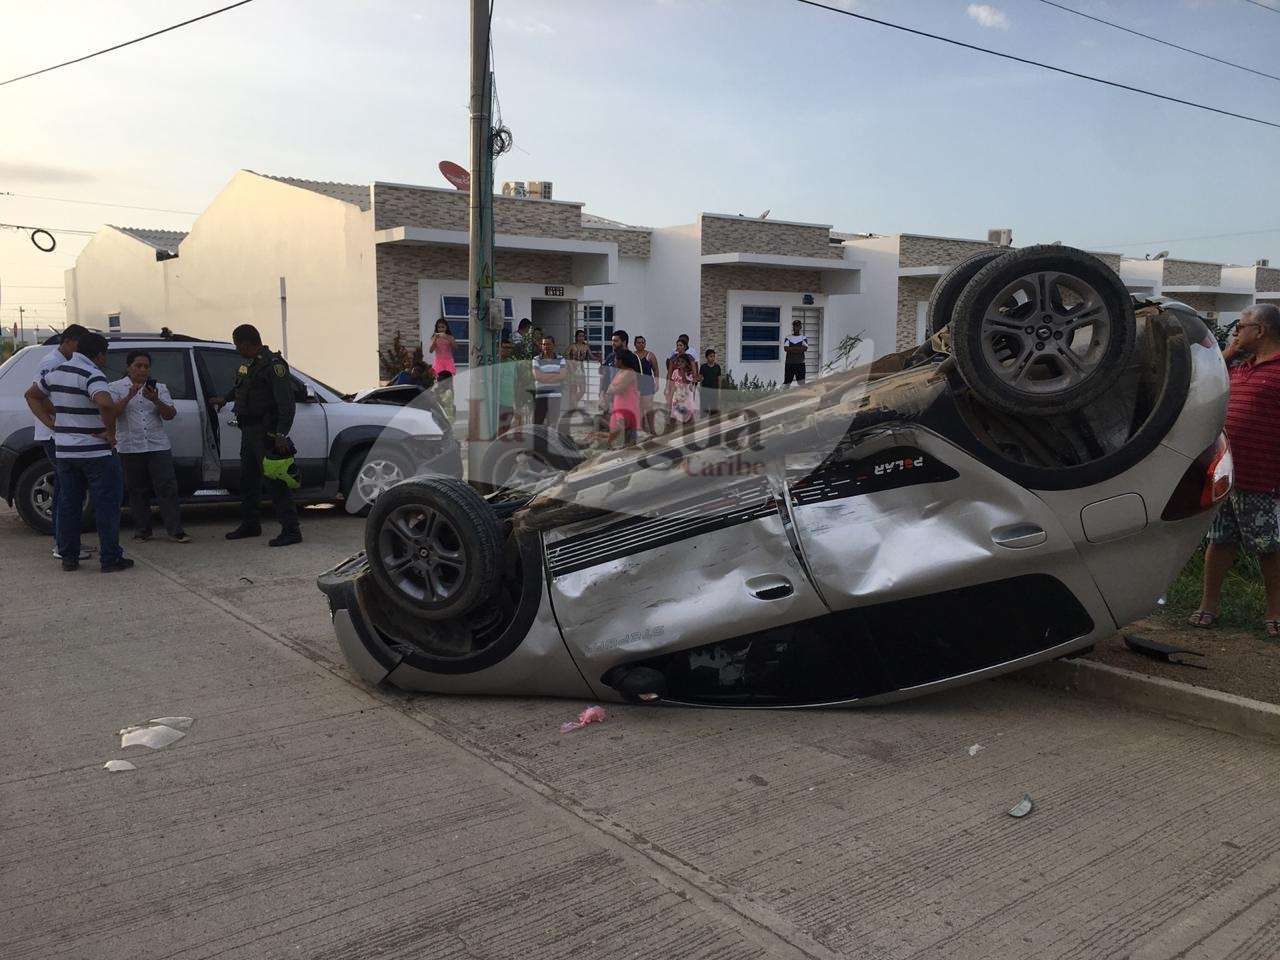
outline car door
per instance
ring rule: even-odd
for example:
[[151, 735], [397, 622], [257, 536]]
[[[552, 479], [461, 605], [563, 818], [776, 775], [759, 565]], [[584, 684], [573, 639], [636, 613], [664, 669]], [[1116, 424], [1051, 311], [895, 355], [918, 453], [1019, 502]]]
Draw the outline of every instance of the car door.
[[204, 485], [204, 452], [205, 414], [197, 394], [195, 377], [189, 351], [174, 347], [113, 346], [109, 350], [105, 373], [112, 382], [125, 376], [127, 355], [131, 350], [144, 349], [151, 356], [151, 377], [168, 388], [178, 415], [164, 425], [171, 446], [180, 493], [189, 494]]
[[[240, 454], [241, 432], [230, 400], [238, 371], [247, 361], [231, 347], [199, 347], [195, 352], [198, 372], [207, 397], [217, 396], [229, 399], [219, 412], [212, 413], [223, 487], [231, 491], [238, 491], [240, 487]], [[328, 453], [328, 434], [326, 417], [321, 398], [295, 377], [291, 376], [296, 402], [295, 420], [289, 435], [297, 448], [296, 460], [302, 473], [303, 486], [310, 489], [323, 486]]]

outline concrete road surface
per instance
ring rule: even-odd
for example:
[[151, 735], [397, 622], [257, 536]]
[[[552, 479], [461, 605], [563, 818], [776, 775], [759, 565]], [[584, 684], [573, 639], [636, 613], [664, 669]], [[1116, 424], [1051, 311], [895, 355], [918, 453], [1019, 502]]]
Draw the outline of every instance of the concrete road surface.
[[[278, 552], [261, 541], [223, 542], [235, 512], [207, 511], [190, 524], [196, 543], [128, 545], [140, 568], [130, 574], [61, 573], [46, 541], [0, 512], [0, 690], [6, 722], [0, 752], [0, 956], [8, 960], [207, 960], [211, 958], [804, 958], [1269, 959], [1280, 956], [1280, 758], [1277, 748], [1008, 682], [987, 683], [885, 709], [804, 713], [612, 708], [606, 723], [563, 736], [557, 726], [584, 706], [576, 702], [412, 697], [362, 686], [341, 663], [314, 575], [357, 549], [362, 524], [336, 510], [307, 510], [304, 546]], [[190, 735], [162, 751], [119, 747], [118, 728], [166, 714], [195, 717]], [[1020, 821], [1003, 813], [1026, 792], [1035, 797], [1036, 812]], [[138, 769], [114, 775], [101, 768], [108, 759], [129, 758]]]

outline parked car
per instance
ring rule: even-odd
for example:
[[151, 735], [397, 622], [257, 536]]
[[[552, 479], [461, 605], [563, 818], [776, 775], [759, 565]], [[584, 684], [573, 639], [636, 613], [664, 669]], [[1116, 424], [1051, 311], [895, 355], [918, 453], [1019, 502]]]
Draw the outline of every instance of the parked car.
[[[302, 486], [297, 492], [299, 502], [322, 502], [344, 498], [365, 507], [390, 486], [420, 472], [462, 476], [460, 450], [447, 417], [430, 401], [392, 406], [351, 401], [306, 373], [291, 369], [297, 405], [291, 436], [296, 446]], [[205, 503], [236, 498], [239, 487], [239, 428], [230, 405], [214, 412], [207, 398], [229, 395], [242, 359], [231, 344], [174, 335], [114, 335], [109, 336], [107, 376], [114, 380], [124, 375], [125, 357], [130, 349], [145, 348], [153, 355], [152, 376], [168, 386], [179, 414], [165, 426], [172, 444], [179, 491], [185, 501]], [[41, 362], [54, 343], [23, 348], [0, 366], [0, 495], [38, 532], [51, 530], [52, 467], [33, 437], [32, 416], [23, 397]]]
[[531, 694], [686, 705], [789, 706], [872, 703], [918, 695], [1077, 652], [1152, 609], [1208, 528], [1213, 508], [1231, 489], [1231, 458], [1223, 436], [1228, 376], [1217, 345], [1196, 313], [1181, 304], [1133, 299], [1107, 265], [1082, 251], [1050, 246], [1004, 251], [962, 264], [939, 284], [931, 342], [703, 421], [692, 430], [593, 457], [560, 445], [539, 471], [513, 470], [487, 498], [453, 479], [410, 479], [383, 494], [366, 520], [365, 551], [319, 577], [347, 660], [366, 680], [437, 693]]

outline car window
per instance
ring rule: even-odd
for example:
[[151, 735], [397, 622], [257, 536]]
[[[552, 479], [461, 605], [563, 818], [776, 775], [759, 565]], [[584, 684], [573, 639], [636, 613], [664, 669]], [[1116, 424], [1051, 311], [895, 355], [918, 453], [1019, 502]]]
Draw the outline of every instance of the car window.
[[[147, 348], [152, 360], [151, 377], [166, 386], [174, 400], [195, 400], [195, 393], [185, 349]], [[105, 373], [112, 382], [125, 376], [127, 356], [131, 349], [140, 349], [125, 347], [111, 347], [108, 352]]]
[[201, 377], [208, 395], [230, 398], [239, 369], [247, 361], [233, 350], [199, 349], [197, 353]]

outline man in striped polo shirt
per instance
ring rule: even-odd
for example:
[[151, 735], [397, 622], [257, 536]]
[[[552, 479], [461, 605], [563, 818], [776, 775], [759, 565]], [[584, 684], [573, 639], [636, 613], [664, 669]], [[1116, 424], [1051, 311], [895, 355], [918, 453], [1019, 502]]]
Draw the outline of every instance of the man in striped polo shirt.
[[[123, 478], [120, 462], [114, 451], [115, 411], [107, 380], [101, 369], [106, 363], [107, 341], [103, 336], [90, 332], [80, 337], [75, 355], [42, 375], [39, 391], [53, 402], [54, 418], [43, 421], [53, 429], [58, 482], [62, 491], [58, 504], [58, 545], [64, 572], [79, 568], [81, 521], [80, 505], [87, 490], [94, 508], [100, 547], [99, 556], [102, 572], [128, 570], [134, 562], [124, 557], [119, 542], [120, 514], [123, 496]], [[48, 411], [32, 408], [38, 417]]]
[[[39, 411], [44, 409], [51, 424], [54, 414], [53, 405], [39, 387], [39, 380], [51, 370], [71, 359], [77, 350], [80, 337], [90, 331], [79, 324], [69, 324], [59, 338], [59, 343], [40, 363], [36, 376], [26, 394], [26, 400], [33, 413], [35, 421], [33, 433], [33, 439], [42, 446], [51, 467], [55, 466], [51, 506], [52, 533], [54, 542], [53, 553], [55, 558], [61, 559], [57, 544], [57, 507], [59, 495], [59, 487], [56, 476], [56, 453], [51, 426], [47, 425]], [[82, 560], [88, 559], [89, 551], [84, 549], [78, 557]]]
[[1209, 627], [1217, 620], [1222, 584], [1236, 557], [1240, 544], [1258, 556], [1266, 593], [1266, 610], [1262, 627], [1268, 640], [1280, 640], [1280, 435], [1280, 310], [1274, 304], [1257, 304], [1243, 311], [1223, 356], [1230, 366], [1230, 391], [1225, 429], [1231, 449], [1236, 483], [1227, 501], [1222, 504], [1210, 528], [1205, 560], [1203, 592], [1200, 607], [1190, 618], [1192, 626]]

